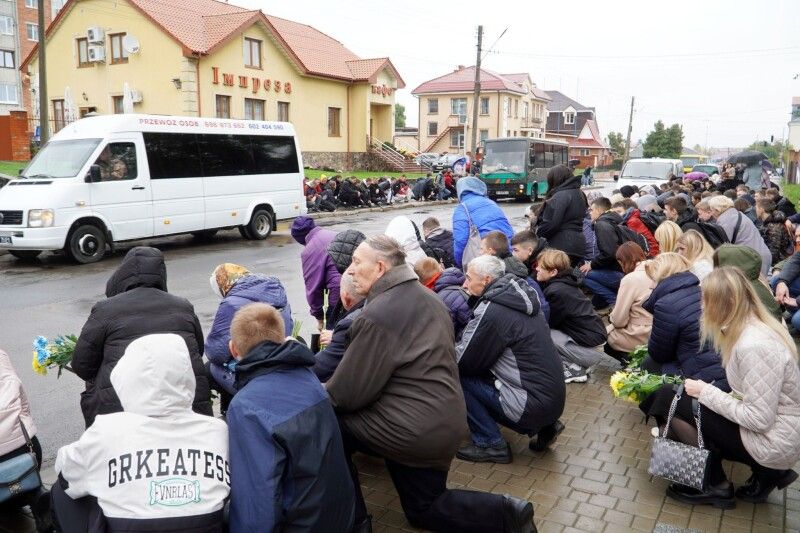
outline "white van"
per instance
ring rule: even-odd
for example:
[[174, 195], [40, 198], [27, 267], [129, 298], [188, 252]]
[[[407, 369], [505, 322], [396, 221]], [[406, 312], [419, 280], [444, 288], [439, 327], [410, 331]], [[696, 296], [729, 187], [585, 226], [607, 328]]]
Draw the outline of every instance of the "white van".
[[679, 159], [645, 158], [629, 159], [622, 168], [617, 185], [619, 187], [627, 185], [634, 185], [638, 186], [647, 185], [652, 185], [657, 186], [667, 181], [673, 176], [681, 177], [684, 175], [683, 168], [683, 162]]
[[245, 239], [265, 240], [280, 220], [303, 214], [306, 208], [302, 186], [303, 181], [301, 154], [292, 124], [284, 123], [203, 118], [122, 114], [84, 118], [67, 126], [54, 135], [17, 178], [0, 190], [0, 248], [21, 259], [35, 258], [44, 250], [62, 250], [79, 264], [102, 260], [107, 248], [117, 242], [184, 233], [208, 237], [220, 229], [237, 227]]

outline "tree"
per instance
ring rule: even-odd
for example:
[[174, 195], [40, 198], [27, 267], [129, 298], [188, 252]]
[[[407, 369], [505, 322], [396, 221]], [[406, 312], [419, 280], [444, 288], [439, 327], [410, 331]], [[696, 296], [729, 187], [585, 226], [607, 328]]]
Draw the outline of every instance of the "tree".
[[654, 128], [647, 136], [644, 143], [644, 158], [655, 157], [678, 159], [682, 151], [683, 136], [682, 127], [678, 124], [674, 124], [667, 129], [662, 121], [660, 120], [655, 123]]
[[781, 166], [781, 158], [788, 148], [781, 140], [774, 140], [774, 142], [770, 143], [766, 141], [755, 141], [746, 149], [763, 152], [774, 166]]
[[406, 121], [405, 108], [402, 104], [396, 103], [394, 108], [395, 114], [395, 128], [400, 128], [405, 127]]
[[613, 153], [620, 157], [624, 155], [625, 149], [625, 140], [622, 133], [616, 132], [609, 132], [607, 139], [607, 143]]

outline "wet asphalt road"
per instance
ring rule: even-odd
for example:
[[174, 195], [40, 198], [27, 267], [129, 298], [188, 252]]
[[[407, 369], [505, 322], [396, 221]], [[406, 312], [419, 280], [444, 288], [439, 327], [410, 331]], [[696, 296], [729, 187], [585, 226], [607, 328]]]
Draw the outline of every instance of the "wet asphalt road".
[[[34, 373], [31, 366], [32, 341], [38, 334], [51, 338], [59, 334], [79, 333], [95, 302], [105, 298], [105, 283], [130, 247], [143, 243], [131, 243], [119, 247], [113, 255], [94, 265], [74, 265], [61, 255], [45, 254], [34, 264], [20, 263], [8, 254], [0, 255], [0, 348], [9, 354], [28, 394], [46, 463], [52, 461], [58, 447], [77, 439], [85, 429], [78, 402], [84, 383], [74, 375], [65, 372], [58, 380], [53, 372], [43, 377]], [[284, 221], [268, 240], [262, 242], [244, 241], [236, 230], [221, 232], [211, 242], [201, 243], [188, 236], [183, 236], [151, 240], [146, 243], [161, 249], [166, 256], [169, 292], [187, 298], [193, 304], [205, 332], [210, 328], [219, 300], [211, 291], [208, 279], [213, 268], [224, 261], [242, 264], [251, 270], [279, 277], [286, 287], [295, 320], [303, 321], [303, 333], [306, 339], [316, 324], [306, 305], [299, 255], [302, 249], [289, 235], [289, 222]], [[364, 212], [321, 220], [319, 224], [336, 231], [353, 228], [368, 234], [382, 232], [393, 217], [402, 214], [409, 217], [419, 225], [429, 216], [437, 216], [444, 227], [450, 227], [454, 205], [419, 205], [406, 209], [381, 212]], [[502, 205], [515, 229], [525, 228], [527, 221], [523, 216], [526, 204], [506, 203]]]

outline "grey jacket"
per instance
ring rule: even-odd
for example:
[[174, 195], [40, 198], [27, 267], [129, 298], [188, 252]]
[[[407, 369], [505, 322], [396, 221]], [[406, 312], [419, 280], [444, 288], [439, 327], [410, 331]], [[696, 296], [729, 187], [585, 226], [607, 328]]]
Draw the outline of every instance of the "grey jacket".
[[775, 469], [790, 469], [800, 458], [800, 370], [797, 362], [780, 339], [762, 324], [752, 320], [744, 329], [726, 366], [726, 376], [735, 396], [724, 392], [716, 387], [708, 386], [704, 388], [699, 400], [706, 407], [739, 425], [742, 441], [746, 449], [760, 465]]
[[[758, 252], [762, 259], [762, 273], [768, 275], [772, 260], [772, 255], [758, 230], [749, 218], [734, 208], [729, 208], [719, 215], [716, 222], [723, 228], [731, 243], [749, 247]], [[733, 236], [738, 220], [741, 220], [738, 231], [734, 242]]]

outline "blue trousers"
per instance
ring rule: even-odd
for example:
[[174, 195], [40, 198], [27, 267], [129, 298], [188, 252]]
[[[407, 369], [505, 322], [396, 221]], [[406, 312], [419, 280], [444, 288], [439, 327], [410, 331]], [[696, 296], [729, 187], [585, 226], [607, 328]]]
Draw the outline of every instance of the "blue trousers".
[[530, 435], [531, 433], [506, 417], [501, 405], [498, 391], [492, 384], [481, 378], [471, 377], [461, 377], [461, 382], [466, 404], [468, 425], [470, 430], [472, 442], [478, 447], [494, 447], [502, 445], [505, 441], [500, 431], [498, 423], [510, 428], [519, 433]]
[[609, 270], [596, 270], [592, 269], [586, 275], [584, 281], [584, 285], [590, 289], [594, 295], [592, 302], [595, 308], [602, 308], [615, 303], [623, 273], [619, 271]]

